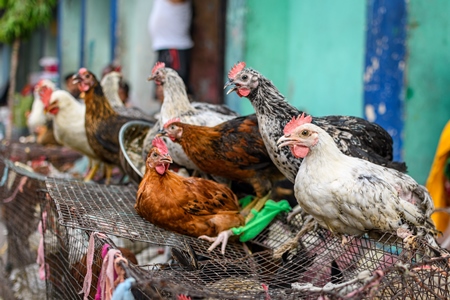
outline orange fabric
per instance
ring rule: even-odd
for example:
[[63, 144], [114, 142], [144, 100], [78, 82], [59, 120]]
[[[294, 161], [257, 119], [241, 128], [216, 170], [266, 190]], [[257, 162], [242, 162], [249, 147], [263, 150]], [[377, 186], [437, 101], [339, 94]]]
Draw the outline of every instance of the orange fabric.
[[[430, 193], [436, 208], [450, 207], [450, 198], [446, 195], [444, 186], [445, 182], [445, 177], [444, 170], [447, 159], [450, 154], [450, 120], [444, 128], [441, 135], [430, 172], [426, 184], [427, 189]], [[445, 212], [437, 212], [432, 214], [432, 218], [438, 230], [444, 232], [450, 222], [449, 214]]]

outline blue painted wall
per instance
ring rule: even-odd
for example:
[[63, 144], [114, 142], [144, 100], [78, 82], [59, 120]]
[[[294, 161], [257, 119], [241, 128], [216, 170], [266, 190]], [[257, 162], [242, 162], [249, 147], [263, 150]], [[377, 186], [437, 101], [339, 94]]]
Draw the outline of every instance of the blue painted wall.
[[378, 123], [390, 133], [394, 141], [394, 159], [398, 161], [403, 161], [401, 153], [403, 138], [403, 125], [404, 121], [403, 106], [404, 95], [403, 90], [403, 86], [405, 65], [406, 43], [406, 27], [407, 19], [406, 0], [368, 0], [366, 51], [366, 66], [364, 76], [365, 116], [369, 121]]

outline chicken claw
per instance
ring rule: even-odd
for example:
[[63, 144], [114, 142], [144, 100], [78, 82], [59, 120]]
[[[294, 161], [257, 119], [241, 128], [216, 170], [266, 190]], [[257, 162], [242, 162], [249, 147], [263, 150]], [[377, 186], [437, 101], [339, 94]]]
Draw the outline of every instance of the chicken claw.
[[221, 254], [224, 255], [225, 253], [225, 249], [229, 238], [235, 234], [230, 230], [226, 230], [221, 232], [220, 232], [218, 236], [216, 237], [211, 237], [204, 235], [197, 237], [201, 239], [214, 243], [208, 248], [208, 252], [210, 252], [216, 248], [216, 247], [222, 243], [221, 250]]

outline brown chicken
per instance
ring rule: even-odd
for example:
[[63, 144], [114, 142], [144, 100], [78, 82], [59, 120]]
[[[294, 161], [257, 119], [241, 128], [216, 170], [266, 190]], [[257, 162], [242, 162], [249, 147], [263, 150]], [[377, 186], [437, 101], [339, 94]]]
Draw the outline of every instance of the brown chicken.
[[106, 184], [110, 184], [113, 165], [119, 165], [119, 153], [120, 149], [119, 142], [119, 131], [123, 124], [127, 122], [135, 119], [118, 114], [112, 107], [106, 98], [100, 84], [95, 76], [85, 68], [81, 68], [78, 73], [74, 76], [74, 82], [78, 83], [80, 91], [85, 93], [84, 98], [86, 107], [85, 120], [86, 135], [90, 146], [101, 161], [105, 163], [106, 168]]
[[227, 187], [213, 181], [200, 178], [185, 178], [168, 169], [172, 160], [164, 141], [157, 136], [152, 142], [153, 146], [148, 154], [146, 161], [146, 171], [138, 189], [135, 207], [138, 214], [150, 222], [162, 228], [183, 234], [204, 239], [213, 243], [209, 249], [211, 251], [222, 242], [222, 253], [224, 253], [228, 238], [233, 235], [230, 228], [242, 226], [245, 218], [240, 214], [236, 195]]
[[[252, 114], [253, 115], [238, 117], [222, 123], [213, 127], [201, 126], [181, 123], [178, 118], [171, 120], [164, 125], [164, 134], [168, 136], [172, 141], [180, 144], [187, 155], [202, 171], [208, 174], [220, 176], [235, 181], [240, 181], [250, 184], [253, 188], [258, 199], [266, 195], [271, 189], [275, 181], [283, 179], [283, 175], [273, 163], [267, 151], [259, 131], [256, 115]], [[247, 214], [247, 210], [242, 213]]]

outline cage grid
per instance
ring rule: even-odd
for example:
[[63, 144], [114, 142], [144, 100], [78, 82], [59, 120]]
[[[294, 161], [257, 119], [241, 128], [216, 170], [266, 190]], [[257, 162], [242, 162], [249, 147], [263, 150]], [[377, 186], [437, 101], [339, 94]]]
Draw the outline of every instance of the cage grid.
[[15, 299], [40, 299], [45, 288], [44, 282], [38, 278], [38, 267], [36, 263], [36, 254], [39, 241], [39, 235], [37, 229], [40, 218], [39, 198], [36, 192], [44, 187], [44, 176], [38, 174], [34, 174], [27, 169], [20, 166], [10, 160], [0, 159], [1, 163], [0, 198], [0, 221], [6, 229], [6, 234], [0, 255], [2, 258], [2, 266], [5, 271], [2, 277], [3, 286], [2, 287], [3, 293], [8, 293], [14, 295]]
[[[156, 297], [173, 299], [182, 294], [195, 299], [291, 299], [316, 299], [320, 296], [326, 296], [330, 299], [359, 299], [372, 298], [376, 299], [407, 298], [419, 293], [418, 299], [449, 298], [449, 257], [441, 257], [447, 253], [441, 249], [434, 250], [418, 237], [411, 245], [397, 237], [387, 234], [374, 238], [367, 235], [360, 237], [349, 237], [347, 243], [343, 244], [342, 239], [319, 227], [306, 232], [293, 247], [278, 258], [274, 258], [274, 251], [294, 237], [304, 225], [304, 218], [300, 215], [288, 222], [286, 214], [280, 215], [258, 236], [244, 246], [240, 243], [229, 244], [225, 256], [215, 251], [208, 253], [209, 243], [193, 238], [162, 230], [139, 217], [134, 210], [136, 186], [108, 186], [53, 179], [46, 179], [46, 187], [57, 211], [59, 225], [91, 232], [97, 231], [132, 240], [138, 240], [153, 244], [170, 246], [175, 260], [169, 264], [146, 264], [140, 263], [132, 268], [142, 294], [152, 299]], [[178, 249], [181, 253], [173, 252]]]
[[[305, 229], [307, 217], [301, 214], [289, 221], [285, 213], [280, 215], [254, 239], [244, 244], [237, 242], [228, 244], [225, 256], [217, 249], [208, 253], [209, 242], [163, 230], [141, 218], [134, 210], [137, 185], [108, 186], [97, 184], [88, 184], [75, 180], [51, 178], [35, 172], [42, 170], [28, 163], [30, 159], [41, 159], [39, 147], [33, 152], [33, 147], [20, 145], [6, 147], [2, 142], [0, 152], [6, 156], [0, 159], [0, 199], [1, 219], [7, 229], [6, 275], [0, 281], [0, 295], [9, 300], [5, 285], [17, 299], [42, 299], [44, 293], [48, 299], [82, 299], [81, 289], [86, 272], [86, 256], [90, 237], [96, 236], [92, 281], [89, 299], [95, 299], [96, 286], [102, 262], [99, 251], [105, 243], [121, 250], [130, 262], [128, 266], [123, 266], [127, 275], [136, 278], [136, 283], [132, 290], [136, 299], [177, 299], [182, 295], [187, 299], [281, 299], [346, 299], [450, 299], [450, 259], [447, 251], [433, 248], [420, 238], [406, 241], [392, 235], [349, 237], [347, 243], [323, 229], [312, 227], [296, 240], [298, 232]], [[45, 281], [39, 280], [36, 261], [37, 225], [41, 219], [44, 224]], [[156, 263], [152, 261], [156, 247], [170, 246], [172, 259], [168, 262]], [[59, 167], [76, 158], [65, 152], [55, 150], [53, 159]], [[278, 251], [287, 243], [291, 243], [282, 254]], [[96, 232], [106, 233], [106, 238], [97, 237]], [[10, 156], [10, 152], [23, 154]]]
[[56, 174], [66, 176], [63, 172], [82, 156], [78, 153], [66, 148], [53, 146], [49, 147], [33, 143], [22, 143], [18, 141], [0, 140], [0, 147], [0, 268], [0, 298], [7, 299], [42, 299], [45, 295], [45, 281], [39, 279], [38, 272], [39, 267], [36, 261], [36, 254], [40, 238], [37, 228], [40, 218], [40, 209], [39, 205], [40, 199], [38, 192], [45, 187], [45, 179], [47, 175]]
[[[65, 226], [82, 229], [101, 232], [123, 238], [176, 248], [189, 256], [192, 251], [199, 255], [213, 259], [221, 259], [223, 256], [218, 248], [208, 253], [209, 242], [168, 231], [154, 225], [144, 219], [137, 214], [134, 208], [137, 186], [133, 184], [122, 186], [108, 186], [99, 184], [53, 179], [48, 179], [46, 183], [47, 189], [58, 210], [60, 224]], [[230, 243], [225, 258], [238, 258], [246, 255], [246, 250], [242, 244]]]

